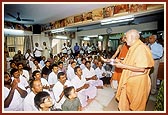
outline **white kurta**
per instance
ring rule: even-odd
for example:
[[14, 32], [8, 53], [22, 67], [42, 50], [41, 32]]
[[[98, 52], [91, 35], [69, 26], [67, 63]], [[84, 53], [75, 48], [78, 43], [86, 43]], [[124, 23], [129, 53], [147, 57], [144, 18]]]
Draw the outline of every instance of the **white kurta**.
[[24, 102], [24, 111], [37, 111], [39, 110], [35, 107], [34, 103], [34, 99], [35, 95], [32, 91], [25, 97]]
[[[54, 93], [54, 95], [56, 102], [58, 102], [58, 103], [55, 104], [56, 108], [59, 108], [62, 109], [61, 106], [64, 102], [65, 101], [65, 97], [63, 96], [62, 99], [59, 101], [60, 97], [59, 97], [61, 94], [63, 90], [64, 87], [61, 82], [59, 81], [56, 83], [53, 88], [53, 93]], [[67, 87], [72, 86], [72, 83], [70, 81], [66, 80], [65, 84], [64, 84], [66, 86], [67, 85]], [[59, 102], [58, 102], [59, 101]]]
[[41, 69], [36, 69], [38, 68], [34, 65], [36, 64], [33, 64], [32, 69], [32, 73], [36, 70], [40, 71], [40, 73], [42, 69], [42, 65], [40, 64], [38, 64], [40, 68]]
[[[95, 72], [95, 71], [91, 66], [90, 70], [87, 68], [86, 68], [82, 70], [84, 78], [85, 77], [86, 78], [90, 78], [96, 75]], [[98, 79], [99, 80], [89, 80], [90, 85], [95, 86], [103, 86], [103, 82], [102, 81]]]
[[[97, 88], [93, 86], [89, 86], [87, 89], [83, 89], [78, 92], [78, 96], [82, 105], [82, 107], [86, 106], [88, 104], [87, 101], [87, 97], [88, 95], [90, 100], [91, 99], [95, 97], [97, 93]], [[82, 75], [80, 80], [79, 77], [76, 75], [71, 81], [71, 82], [75, 88], [76, 89], [80, 88], [81, 87], [88, 82], [86, 80]]]
[[70, 66], [68, 66], [67, 74], [67, 78], [70, 82], [75, 76], [74, 69]]
[[[4, 108], [5, 111], [23, 111], [23, 104], [24, 98], [22, 98], [19, 92], [15, 89], [14, 93], [13, 98], [8, 108]], [[4, 101], [6, 99], [9, 94], [9, 93], [11, 89], [9, 89], [6, 87], [4, 87]], [[21, 84], [18, 84], [18, 87], [26, 91], [25, 87]]]
[[62, 53], [67, 53], [67, 47], [63, 45], [62, 48]]
[[48, 82], [45, 78], [41, 78], [42, 87], [43, 86], [50, 86]]
[[23, 70], [22, 76], [23, 74], [28, 82], [30, 77], [28, 70], [27, 72], [27, 70]]
[[[36, 57], [39, 57], [42, 56], [42, 51], [43, 49], [39, 46], [38, 47], [35, 46], [33, 51], [35, 51], [34, 53]], [[40, 52], [39, 50], [41, 50]], [[37, 50], [36, 49], [37, 49]], [[36, 50], [36, 51], [35, 50]]]
[[[31, 55], [30, 57], [28, 53], [26, 53], [25, 56], [25, 58], [29, 61], [29, 65], [31, 69], [33, 65], [34, 64], [32, 60], [31, 60], [33, 56], [34, 59], [34, 56], [31, 52], [30, 55]], [[29, 56], [29, 58], [27, 57]], [[29, 59], [27, 59], [27, 58], [28, 58]]]
[[57, 74], [56, 74], [53, 72], [51, 72], [48, 77], [48, 81], [49, 85], [51, 85], [56, 84], [58, 80], [57, 79]]
[[106, 74], [107, 73], [103, 67], [100, 69], [98, 66], [95, 70], [96, 75], [99, 79], [105, 77], [101, 75], [104, 73]]
[[[20, 83], [19, 81], [18, 85], [22, 84], [20, 85], [24, 86], [24, 88], [29, 87], [29, 83], [27, 82], [26, 78], [21, 75], [20, 74], [19, 80], [20, 78]], [[27, 93], [30, 93], [30, 90], [32, 89], [28, 88], [26, 89]], [[14, 77], [12, 77], [12, 80], [14, 80]]]
[[43, 50], [42, 55], [46, 57], [46, 59], [50, 58], [50, 50], [47, 46], [43, 46]]
[[81, 64], [80, 67], [82, 70], [86, 68], [87, 67], [83, 64]]

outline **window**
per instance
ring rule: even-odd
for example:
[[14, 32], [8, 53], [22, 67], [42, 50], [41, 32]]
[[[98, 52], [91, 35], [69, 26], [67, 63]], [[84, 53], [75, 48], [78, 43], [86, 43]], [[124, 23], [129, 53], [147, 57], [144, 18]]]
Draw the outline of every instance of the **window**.
[[9, 56], [12, 57], [16, 54], [18, 50], [22, 50], [21, 51], [23, 54], [24, 42], [24, 37], [9, 36], [8, 36], [6, 40], [7, 42], [7, 47], [9, 52]]

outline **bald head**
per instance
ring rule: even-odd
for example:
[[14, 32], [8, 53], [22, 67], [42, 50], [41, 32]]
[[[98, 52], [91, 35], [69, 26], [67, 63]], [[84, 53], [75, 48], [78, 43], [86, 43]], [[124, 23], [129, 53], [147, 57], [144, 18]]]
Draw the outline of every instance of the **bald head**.
[[132, 46], [135, 41], [140, 38], [139, 32], [137, 30], [133, 29], [132, 29], [126, 32], [126, 39], [127, 45]]

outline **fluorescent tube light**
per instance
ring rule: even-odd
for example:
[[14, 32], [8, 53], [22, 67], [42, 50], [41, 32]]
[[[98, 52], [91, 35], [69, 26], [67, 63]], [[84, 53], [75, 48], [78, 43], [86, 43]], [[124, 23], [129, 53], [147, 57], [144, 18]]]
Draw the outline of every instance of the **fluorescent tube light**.
[[59, 29], [51, 30], [51, 33], [54, 33], [66, 31], [65, 30], [64, 28], [57, 28]]
[[88, 37], [84, 37], [83, 40], [90, 40], [90, 38]]
[[61, 39], [68, 39], [68, 37], [67, 36], [63, 36], [57, 35], [56, 38]]
[[124, 22], [134, 20], [134, 16], [133, 15], [129, 15], [127, 16], [123, 16], [109, 19], [106, 19], [101, 21], [101, 25], [103, 25], [115, 23]]
[[7, 34], [12, 35], [24, 35], [24, 31], [22, 30], [10, 29], [6, 29], [5, 27], [4, 32], [4, 34], [7, 35]]
[[89, 35], [91, 36], [86, 36], [90, 38], [91, 37], [98, 37], [98, 35]]

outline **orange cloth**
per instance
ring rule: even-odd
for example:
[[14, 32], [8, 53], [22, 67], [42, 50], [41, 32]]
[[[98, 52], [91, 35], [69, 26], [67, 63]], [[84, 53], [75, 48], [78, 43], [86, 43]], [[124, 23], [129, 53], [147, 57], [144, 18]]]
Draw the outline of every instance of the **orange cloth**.
[[[113, 81], [114, 80], [117, 80], [118, 82], [119, 83], [122, 71], [122, 70], [123, 69], [119, 68], [116, 67], [112, 76]], [[129, 47], [130, 46], [128, 46], [125, 44], [124, 44], [121, 49], [119, 54], [118, 59], [125, 58], [126, 55], [128, 51]]]
[[116, 94], [116, 98], [119, 102], [118, 108], [122, 111], [127, 111], [131, 110], [136, 111], [141, 111], [145, 110], [146, 104], [149, 94], [151, 86], [151, 82], [149, 76], [150, 68], [154, 66], [154, 61], [152, 57], [150, 49], [143, 43], [139, 40], [137, 40], [134, 44], [134, 45], [130, 47], [125, 58], [123, 62], [124, 64], [136, 67], [139, 67], [146, 68], [147, 71], [140, 75], [132, 75], [136, 73], [126, 69], [123, 69], [123, 70]]

